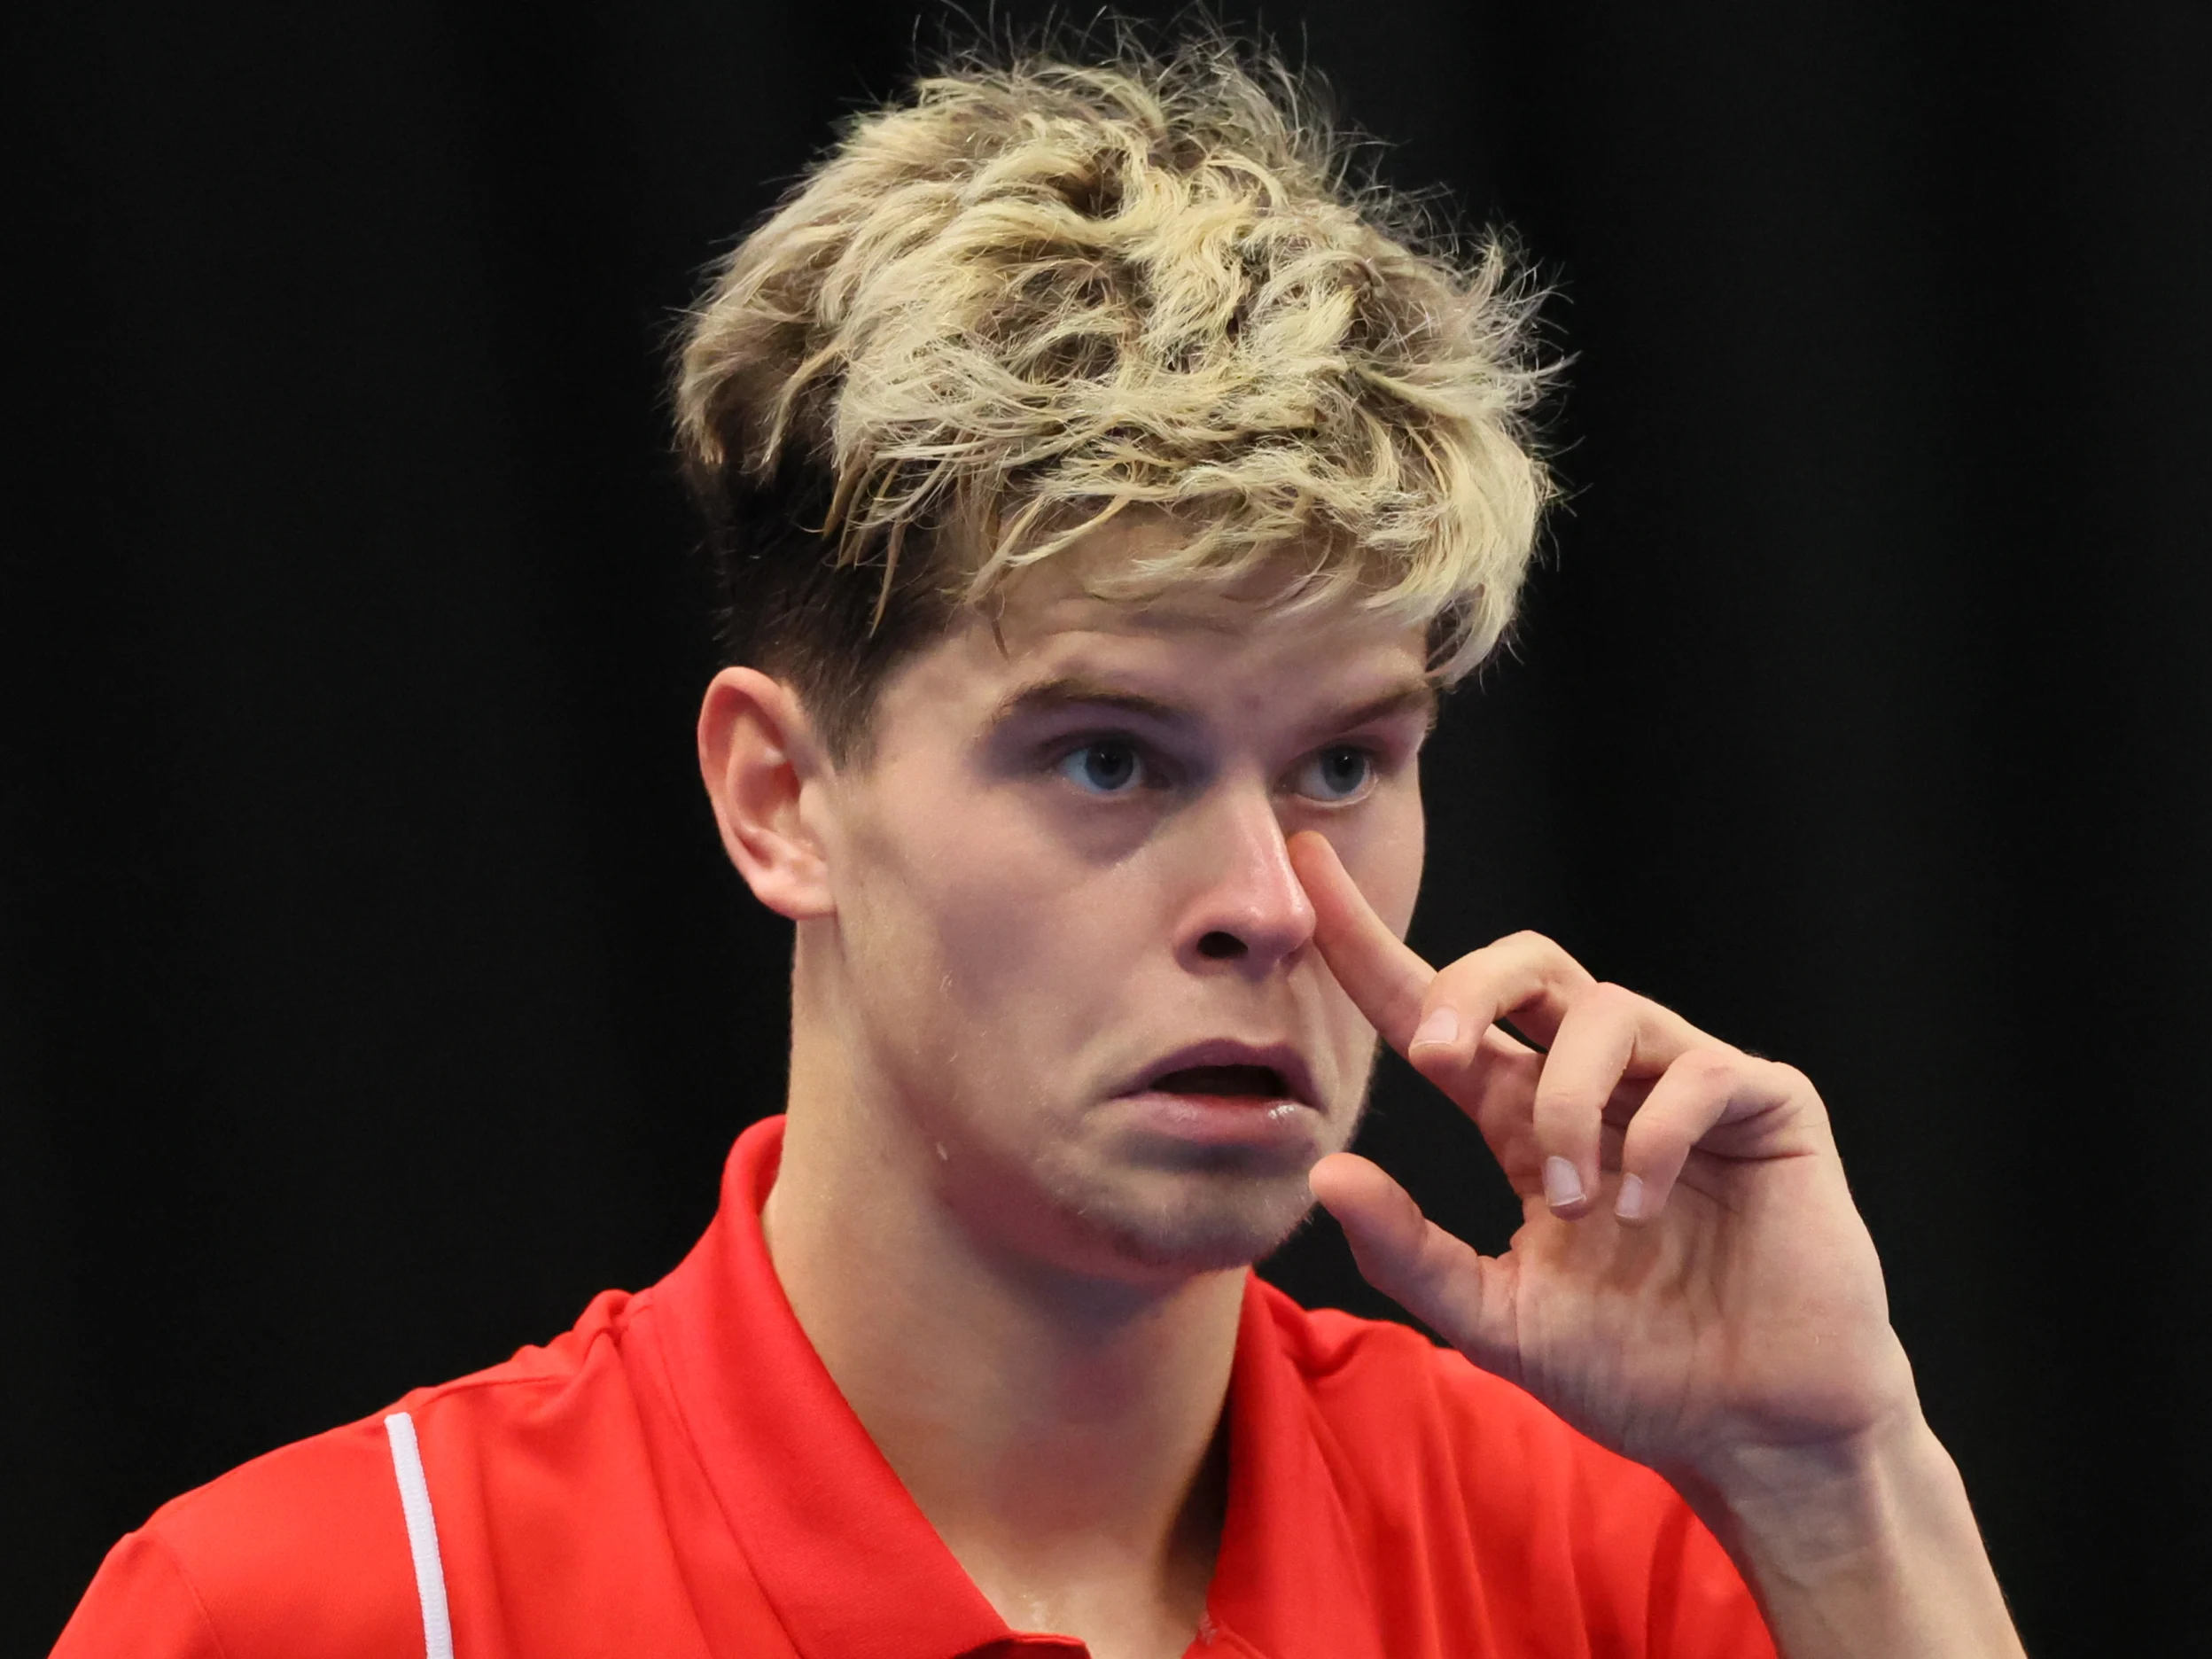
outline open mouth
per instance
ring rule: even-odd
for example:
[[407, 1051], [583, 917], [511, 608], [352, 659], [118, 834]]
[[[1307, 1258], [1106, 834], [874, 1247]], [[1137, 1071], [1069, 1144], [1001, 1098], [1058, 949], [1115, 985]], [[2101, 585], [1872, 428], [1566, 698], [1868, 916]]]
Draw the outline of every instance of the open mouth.
[[1289, 1098], [1291, 1092], [1283, 1075], [1270, 1067], [1245, 1064], [1218, 1064], [1188, 1067], [1169, 1071], [1152, 1079], [1146, 1087], [1152, 1091], [1182, 1095], [1250, 1099], [1262, 1102]]
[[1149, 1075], [1140, 1071], [1125, 1090], [1122, 1123], [1148, 1157], [1164, 1157], [1172, 1167], [1264, 1167], [1277, 1173], [1306, 1168], [1320, 1150], [1315, 1133], [1322, 1114], [1304, 1059], [1291, 1045], [1218, 1039], [1198, 1042], [1157, 1056]]

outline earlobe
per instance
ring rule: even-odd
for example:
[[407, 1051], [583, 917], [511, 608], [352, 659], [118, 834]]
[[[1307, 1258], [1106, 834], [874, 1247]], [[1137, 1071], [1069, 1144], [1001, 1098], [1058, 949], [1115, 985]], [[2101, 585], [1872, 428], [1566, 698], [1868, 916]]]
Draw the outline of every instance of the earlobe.
[[767, 907], [795, 921], [829, 915], [833, 909], [823, 850], [801, 811], [803, 791], [824, 774], [823, 761], [799, 701], [786, 685], [751, 667], [721, 669], [706, 689], [697, 725], [697, 748], [702, 775], [727, 853], [754, 893]]

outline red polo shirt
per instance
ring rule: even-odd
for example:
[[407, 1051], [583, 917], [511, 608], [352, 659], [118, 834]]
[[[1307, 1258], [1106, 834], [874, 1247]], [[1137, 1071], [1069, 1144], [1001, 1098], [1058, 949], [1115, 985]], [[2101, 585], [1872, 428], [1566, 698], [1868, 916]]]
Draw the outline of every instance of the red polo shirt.
[[[374, 1418], [277, 1450], [167, 1504], [113, 1550], [57, 1648], [57, 1659], [376, 1659], [437, 1651], [445, 1627], [457, 1659], [1038, 1659], [1084, 1651], [1071, 1639], [1011, 1631], [954, 1562], [845, 1402], [789, 1310], [758, 1225], [781, 1149], [781, 1119], [742, 1135], [728, 1164], [720, 1213], [685, 1261], [650, 1290], [597, 1297], [572, 1331], [487, 1371], [405, 1397], [399, 1426]], [[1402, 1328], [1303, 1309], [1255, 1278], [1247, 1283], [1229, 1391], [1229, 1499], [1207, 1617], [1189, 1655], [1303, 1659], [1772, 1655], [1745, 1585], [1710, 1535], [1657, 1476], [1595, 1447], [1520, 1391]], [[442, 1588], [446, 1627], [425, 1619], [425, 1591]], [[402, 1497], [417, 1446], [420, 1485]]]

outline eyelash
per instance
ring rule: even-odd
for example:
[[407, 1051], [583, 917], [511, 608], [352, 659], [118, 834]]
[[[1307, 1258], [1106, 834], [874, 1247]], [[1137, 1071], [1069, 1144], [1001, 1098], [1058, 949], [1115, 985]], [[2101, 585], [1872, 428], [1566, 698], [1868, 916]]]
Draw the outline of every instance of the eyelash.
[[[1142, 741], [1125, 734], [1110, 733], [1088, 736], [1055, 745], [1049, 762], [1050, 771], [1065, 777], [1070, 762], [1101, 748], [1126, 751], [1136, 768], [1136, 787], [1123, 789], [1087, 789], [1070, 777], [1079, 790], [1094, 798], [1116, 798], [1136, 793], [1139, 789], [1162, 789], [1171, 786], [1172, 767]], [[1327, 744], [1302, 758], [1292, 770], [1294, 774], [1328, 757], [1342, 753], [1356, 754], [1363, 759], [1367, 769], [1359, 787], [1342, 797], [1301, 795], [1301, 798], [1320, 806], [1351, 805], [1365, 798], [1388, 766], [1388, 755], [1374, 745], [1353, 743]]]

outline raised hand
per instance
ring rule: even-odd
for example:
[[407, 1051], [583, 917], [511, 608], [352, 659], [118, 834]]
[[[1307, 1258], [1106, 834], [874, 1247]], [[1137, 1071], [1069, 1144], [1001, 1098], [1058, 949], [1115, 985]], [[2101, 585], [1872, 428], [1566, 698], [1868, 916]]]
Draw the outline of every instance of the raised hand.
[[1364, 1274], [1482, 1366], [1523, 1386], [1592, 1437], [1683, 1482], [1727, 1479], [1731, 1460], [1758, 1448], [1851, 1440], [1917, 1408], [1909, 1367], [1889, 1326], [1879, 1262], [1847, 1188], [1823, 1104], [1803, 1073], [1723, 1043], [1647, 999], [1596, 979], [1548, 939], [1515, 934], [1436, 971], [1397, 939], [1367, 903], [1323, 837], [1309, 832], [1291, 843], [1292, 861], [1316, 907], [1318, 946], [1335, 977], [1383, 1037], [1475, 1121], [1523, 1203], [1524, 1222], [1505, 1255], [1491, 1259], [1427, 1221], [1399, 1185], [1367, 1159], [1339, 1154], [1313, 1169], [1312, 1191], [1344, 1227]]
[[1553, 941], [1524, 932], [1433, 970], [1378, 918], [1320, 834], [1292, 838], [1289, 857], [1316, 909], [1316, 944], [1336, 980], [1382, 1036], [1474, 1120], [1523, 1202], [1524, 1220], [1504, 1256], [1488, 1258], [1427, 1220], [1404, 1188], [1368, 1159], [1337, 1153], [1311, 1172], [1313, 1194], [1342, 1224], [1364, 1274], [1484, 1367], [1520, 1384], [1595, 1440], [1661, 1471], [1687, 1497], [1744, 1569], [1787, 1659], [1928, 1659], [2021, 1654], [1956, 1468], [1926, 1425], [1902, 1348], [1889, 1326], [1879, 1260], [1846, 1187], [1824, 1105], [1803, 1073], [1725, 1044], [1646, 998], [1596, 980]]

